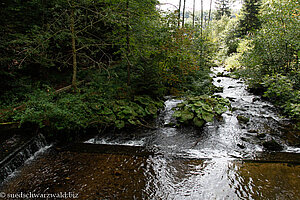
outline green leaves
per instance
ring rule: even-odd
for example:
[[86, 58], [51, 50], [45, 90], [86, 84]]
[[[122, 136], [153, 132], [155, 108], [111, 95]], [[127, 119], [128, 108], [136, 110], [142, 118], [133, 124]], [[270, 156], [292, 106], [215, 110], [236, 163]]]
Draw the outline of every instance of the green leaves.
[[219, 104], [214, 107], [214, 112], [215, 110], [216, 114], [220, 115], [225, 112], [227, 111], [227, 107], [223, 106], [225, 105]]
[[125, 126], [125, 122], [122, 120], [116, 120], [115, 122], [115, 126], [119, 129], [123, 128]]
[[196, 116], [193, 120], [194, 125], [197, 127], [201, 128], [205, 123], [205, 121], [197, 117]]
[[106, 100], [94, 98], [88, 95], [74, 94], [63, 94], [55, 96], [43, 91], [38, 91], [28, 96], [28, 100], [24, 105], [24, 110], [16, 111], [12, 115], [13, 120], [21, 123], [19, 124], [30, 123], [37, 124], [40, 128], [45, 127], [57, 130], [77, 130], [93, 126], [114, 126], [119, 129], [121, 129], [127, 126], [136, 126], [141, 125], [141, 119], [148, 118], [152, 118], [156, 117], [158, 109], [162, 107], [163, 103], [160, 101], [155, 101], [147, 96], [139, 97], [138, 95], [135, 99], [143, 100], [140, 102], [133, 102], [127, 99], [119, 100], [112, 100], [110, 99]]
[[184, 122], [185, 122], [194, 118], [194, 116], [193, 112], [192, 112], [189, 110], [185, 110], [181, 112], [181, 115], [179, 121], [183, 123]]
[[202, 112], [202, 118], [207, 122], [212, 122], [214, 117], [214, 113], [207, 112], [203, 111], [205, 112]]
[[174, 113], [173, 116], [176, 117], [179, 122], [185, 124], [191, 124], [197, 127], [202, 127], [205, 123], [206, 122], [212, 122], [215, 116], [219, 116], [224, 112], [225, 112], [230, 105], [229, 101], [225, 99], [221, 98], [212, 98], [206, 95], [201, 95], [203, 96], [193, 96], [189, 97], [184, 101], [183, 102], [178, 104]]

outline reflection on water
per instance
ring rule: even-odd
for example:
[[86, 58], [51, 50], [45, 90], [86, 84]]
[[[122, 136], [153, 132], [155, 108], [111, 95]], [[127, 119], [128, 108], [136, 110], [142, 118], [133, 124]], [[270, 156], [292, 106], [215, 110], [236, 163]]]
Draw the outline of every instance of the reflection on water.
[[78, 193], [80, 199], [135, 199], [133, 198], [142, 199], [142, 194], [141, 192], [145, 184], [144, 171], [146, 164], [146, 157], [131, 156], [118, 154], [81, 153], [77, 152], [50, 152], [37, 160], [33, 165], [26, 166], [21, 170], [20, 175], [13, 179], [6, 185], [2, 191], [9, 193], [15, 193], [23, 191], [30, 191], [36, 193], [48, 193], [71, 192]]
[[[137, 156], [128, 154], [127, 155], [116, 153], [88, 153], [68, 151], [61, 151], [57, 152], [53, 150], [52, 151], [37, 159], [35, 163], [26, 166], [21, 170], [20, 175], [9, 181], [2, 190], [7, 193], [15, 193], [23, 191], [29, 191], [37, 193], [47, 193], [70, 192], [78, 193], [80, 199], [300, 199], [300, 165], [286, 163], [258, 162], [246, 162], [233, 160], [219, 159], [204, 159], [206, 160], [167, 157], [160, 155], [154, 155], [146, 154]], [[123, 146], [121, 151], [127, 151], [127, 146]], [[128, 152], [134, 154], [133, 148], [129, 148]], [[96, 145], [100, 150], [103, 145]]]
[[232, 168], [234, 169], [235, 173], [230, 177], [232, 185], [234, 188], [237, 195], [241, 198], [246, 197], [250, 199], [300, 199], [300, 166], [291, 164], [281, 163], [241, 163], [237, 162], [232, 164]]
[[[153, 166], [156, 173], [156, 178], [152, 178], [153, 184], [148, 189], [151, 199], [300, 199], [300, 166], [281, 163], [247, 163], [236, 161], [227, 162], [221, 159], [216, 159], [207, 161], [195, 160], [186, 161], [180, 160], [169, 162], [164, 167], [157, 164]], [[163, 162], [155, 162], [160, 164]]]

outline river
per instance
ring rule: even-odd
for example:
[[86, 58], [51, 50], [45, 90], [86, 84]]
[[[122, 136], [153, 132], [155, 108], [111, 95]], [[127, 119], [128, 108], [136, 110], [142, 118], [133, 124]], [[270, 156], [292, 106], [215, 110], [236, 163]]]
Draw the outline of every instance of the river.
[[[223, 114], [223, 120], [207, 123], [203, 129], [196, 129], [191, 127], [177, 128], [170, 125], [174, 120], [172, 116], [174, 106], [182, 100], [170, 98], [165, 101], [165, 109], [157, 119], [157, 129], [153, 130], [138, 129], [132, 132], [117, 132], [102, 134], [81, 143], [77, 143], [67, 148], [52, 147], [26, 164], [6, 180], [1, 189], [5, 194], [27, 192], [42, 194], [52, 194], [62, 192], [70, 192], [78, 195], [79, 199], [231, 199], [300, 199], [300, 148], [296, 146], [299, 139], [295, 130], [291, 129], [289, 120], [279, 116], [271, 104], [248, 92], [243, 81], [225, 76], [213, 76], [214, 84], [219, 87], [223, 87], [223, 91], [215, 94], [230, 99], [233, 109]], [[281, 145], [282, 150], [275, 152], [267, 151], [264, 142], [272, 140]], [[214, 68], [214, 74], [224, 73], [223, 68]]]

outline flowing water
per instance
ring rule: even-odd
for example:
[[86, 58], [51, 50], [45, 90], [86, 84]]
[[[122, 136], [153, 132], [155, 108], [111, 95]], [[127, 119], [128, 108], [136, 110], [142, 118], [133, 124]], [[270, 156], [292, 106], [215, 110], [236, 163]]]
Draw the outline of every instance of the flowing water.
[[[179, 128], [173, 127], [172, 108], [182, 100], [168, 98], [165, 103], [165, 109], [157, 119], [157, 129], [153, 130], [138, 129], [133, 132], [122, 133], [118, 132], [103, 134], [82, 143], [78, 143], [66, 148], [52, 148], [19, 170], [17, 174], [6, 181], [2, 189], [6, 194], [20, 192], [49, 193], [70, 192], [78, 194], [79, 199], [300, 199], [300, 148], [295, 147], [299, 141], [299, 134], [290, 128], [290, 122], [276, 114], [275, 108], [269, 103], [252, 94], [248, 93], [242, 81], [226, 77], [214, 77], [215, 86], [223, 87], [223, 92], [215, 94], [230, 99], [233, 109], [223, 114], [223, 120], [206, 124], [203, 129], [195, 129], [191, 127]], [[284, 149], [279, 152], [269, 152], [264, 149], [263, 143], [270, 140], [277, 141]], [[215, 68], [215, 73], [222, 72], [223, 68]]]
[[47, 145], [47, 143], [43, 135], [40, 134], [32, 138], [16, 149], [2, 160], [0, 163], [0, 183], [4, 181], [7, 177], [14, 176], [15, 171], [20, 167], [26, 163], [30, 162], [32, 160], [38, 155], [42, 153], [47, 149], [51, 147], [51, 145]]

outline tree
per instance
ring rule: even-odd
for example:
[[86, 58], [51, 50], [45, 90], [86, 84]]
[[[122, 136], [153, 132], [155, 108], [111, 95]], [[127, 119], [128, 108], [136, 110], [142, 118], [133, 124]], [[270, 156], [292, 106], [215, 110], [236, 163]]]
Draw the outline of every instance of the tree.
[[295, 8], [298, 6], [296, 1], [291, 1], [279, 0], [277, 1], [269, 1], [265, 3], [262, 7], [261, 16], [260, 18], [261, 22], [261, 28], [257, 30], [254, 38], [255, 47], [253, 52], [253, 56], [257, 56], [259, 62], [266, 66], [265, 70], [270, 72], [285, 73], [292, 71], [297, 68], [299, 68], [296, 63], [299, 52], [300, 47], [298, 38], [300, 34], [299, 30], [300, 24], [299, 18], [299, 14]]
[[240, 36], [243, 36], [249, 33], [250, 32], [252, 32], [260, 27], [260, 22], [259, 17], [258, 19], [261, 4], [261, 0], [245, 0], [243, 5], [241, 13], [242, 15], [240, 19], [239, 20], [239, 28]]
[[184, 0], [183, 9], [183, 14], [182, 27], [184, 27], [185, 21], [185, 12], [186, 0]]
[[72, 48], [73, 66], [72, 84], [72, 86], [75, 92], [77, 89], [77, 61], [76, 44], [75, 26], [75, 25], [74, 4], [74, 0], [72, 0], [71, 5], [71, 9], [70, 24], [71, 34], [72, 44]]
[[126, 0], [126, 8], [127, 12], [126, 16], [127, 20], [126, 27], [126, 48], [127, 54], [126, 53], [127, 64], [127, 87], [131, 86], [130, 85], [131, 79], [131, 64], [128, 57], [129, 57], [130, 51], [130, 32], [129, 28], [130, 24], [129, 13], [129, 0]]
[[178, 29], [180, 25], [180, 20], [181, 6], [181, 0], [179, 0], [178, 14]]
[[211, 14], [212, 4], [213, 0], [210, 0], [209, 14], [208, 17], [208, 25], [209, 25], [211, 18]]
[[201, 36], [202, 38], [203, 24], [203, 0], [201, 0]]
[[195, 25], [195, 0], [193, 0], [193, 28]]
[[230, 0], [217, 0], [215, 1], [217, 13], [216, 15], [216, 19], [218, 20], [222, 19], [220, 18], [225, 15], [229, 17], [231, 13], [230, 10]]

